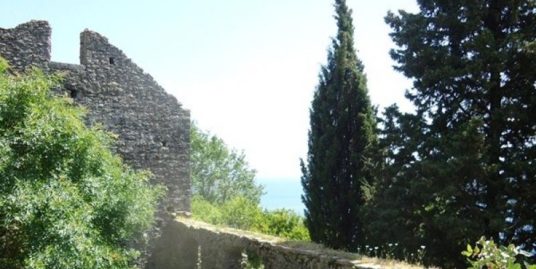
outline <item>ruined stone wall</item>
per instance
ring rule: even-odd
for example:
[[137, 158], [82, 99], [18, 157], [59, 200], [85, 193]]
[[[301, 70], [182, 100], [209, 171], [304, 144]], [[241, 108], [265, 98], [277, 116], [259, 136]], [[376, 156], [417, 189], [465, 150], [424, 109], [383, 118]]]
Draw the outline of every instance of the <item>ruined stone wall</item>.
[[[406, 264], [401, 262], [374, 259], [350, 253], [325, 249], [315, 245], [311, 248], [305, 244], [293, 244], [282, 239], [228, 228], [223, 228], [184, 218], [177, 218], [171, 225], [167, 226], [168, 237], [161, 237], [158, 249], [154, 250], [152, 262], [155, 268], [195, 268], [198, 263], [201, 268], [216, 269], [238, 269], [243, 268], [244, 255], [257, 256], [261, 261], [265, 269], [378, 269], [395, 268], [418, 269], [423, 267]], [[178, 245], [177, 242], [184, 242]], [[188, 247], [184, 247], [186, 242]]]
[[127, 58], [122, 51], [110, 44], [106, 38], [95, 32], [87, 30], [81, 33], [80, 60], [81, 65], [50, 62], [50, 39], [51, 29], [46, 21], [32, 21], [10, 29], [0, 29], [0, 55], [6, 59], [15, 70], [22, 71], [31, 66], [36, 66], [51, 72], [60, 72], [64, 74], [64, 90], [78, 103], [89, 109], [88, 124], [102, 123], [106, 128], [119, 136], [115, 149], [129, 165], [139, 169], [149, 169], [154, 175], [154, 181], [168, 186], [166, 209], [170, 211], [190, 211], [189, 150], [189, 111], [185, 110], [177, 100], [156, 83], [152, 77]]
[[17, 70], [23, 70], [32, 65], [43, 68], [50, 60], [50, 55], [51, 47], [50, 45], [51, 29], [49, 25], [46, 21], [32, 21], [27, 23], [21, 24], [12, 29], [4, 29], [0, 28], [0, 55], [8, 60], [11, 66]]
[[136, 168], [149, 169], [155, 176], [155, 181], [164, 185], [169, 189], [165, 209], [170, 212], [190, 210], [189, 151], [189, 127], [190, 121], [189, 112], [183, 109], [174, 97], [166, 93], [164, 89], [157, 84], [152, 77], [137, 66], [118, 49], [108, 43], [108, 40], [97, 33], [86, 30], [81, 33], [80, 62], [85, 69], [81, 77], [68, 78], [65, 85], [74, 99], [90, 109], [89, 118], [92, 123], [103, 123], [110, 130], [119, 135], [119, 140], [116, 146], [116, 151], [122, 155], [125, 161]]
[[50, 42], [51, 28], [46, 21], [32, 21], [10, 29], [0, 29], [0, 56], [4, 57], [16, 71], [20, 72], [32, 66], [36, 66], [48, 72], [61, 72], [64, 76], [63, 87], [59, 90], [71, 96], [76, 102], [88, 108], [87, 125], [101, 124], [108, 130], [119, 136], [114, 150], [121, 155], [125, 162], [135, 168], [150, 170], [154, 175], [151, 182], [167, 186], [167, 194], [161, 203], [157, 217], [157, 228], [152, 235], [160, 234], [159, 229], [163, 229], [172, 218], [173, 213], [180, 211], [190, 211], [189, 143], [190, 113], [179, 102], [155, 82], [153, 78], [130, 60], [122, 51], [110, 44], [106, 38], [95, 32], [84, 30], [80, 36], [80, 65], [50, 62]]

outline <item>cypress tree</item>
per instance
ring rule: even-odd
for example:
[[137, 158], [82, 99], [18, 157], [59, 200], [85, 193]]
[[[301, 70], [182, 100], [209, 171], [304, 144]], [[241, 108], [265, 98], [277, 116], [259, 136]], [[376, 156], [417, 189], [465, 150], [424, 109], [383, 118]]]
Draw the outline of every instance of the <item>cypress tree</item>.
[[302, 199], [306, 207], [305, 213], [306, 221], [312, 240], [334, 248], [356, 251], [361, 239], [362, 221], [360, 217], [360, 210], [365, 201], [363, 187], [372, 184], [373, 150], [377, 140], [376, 135], [375, 115], [370, 103], [362, 64], [355, 53], [353, 35], [354, 29], [350, 10], [344, 0], [335, 0], [335, 6], [338, 32], [328, 53], [327, 65], [322, 67], [310, 112], [310, 129], [308, 147], [307, 164], [301, 163], [303, 175], [302, 180], [304, 191]]
[[[421, 205], [414, 207], [412, 223], [406, 230], [415, 232], [411, 236], [426, 246], [426, 259], [447, 268], [464, 266], [459, 253], [467, 243], [476, 241], [481, 235], [493, 238], [503, 244], [513, 243], [531, 251], [536, 251], [536, 116], [536, 56], [533, 43], [536, 38], [536, 2], [531, 0], [511, 1], [488, 0], [478, 1], [460, 1], [419, 0], [420, 12], [413, 14], [402, 11], [397, 15], [390, 13], [386, 20], [393, 30], [392, 37], [398, 47], [390, 53], [398, 64], [396, 68], [414, 81], [413, 88], [406, 94], [418, 109], [414, 116], [424, 123], [420, 134], [403, 141], [400, 148], [407, 149], [409, 144], [418, 145], [407, 155], [411, 161], [401, 165], [392, 178], [396, 184], [384, 184], [385, 189], [397, 186], [404, 189], [398, 193]], [[401, 221], [392, 225], [409, 225]], [[391, 151], [400, 157], [401, 151]]]

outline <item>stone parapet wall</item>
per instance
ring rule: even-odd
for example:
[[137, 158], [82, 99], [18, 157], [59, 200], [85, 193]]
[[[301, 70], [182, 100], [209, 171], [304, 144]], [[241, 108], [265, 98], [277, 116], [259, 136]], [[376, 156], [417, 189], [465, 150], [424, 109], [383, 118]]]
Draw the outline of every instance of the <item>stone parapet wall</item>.
[[149, 263], [152, 268], [191, 268], [226, 269], [243, 268], [244, 255], [255, 255], [261, 259], [265, 269], [364, 269], [395, 268], [414, 269], [419, 267], [406, 264], [361, 257], [355, 254], [335, 251], [316, 247], [312, 249], [302, 246], [294, 246], [280, 238], [227, 228], [218, 227], [186, 218], [181, 217], [176, 219], [174, 223], [168, 227], [168, 238], [160, 238], [159, 248], [155, 249], [153, 253], [153, 258]]

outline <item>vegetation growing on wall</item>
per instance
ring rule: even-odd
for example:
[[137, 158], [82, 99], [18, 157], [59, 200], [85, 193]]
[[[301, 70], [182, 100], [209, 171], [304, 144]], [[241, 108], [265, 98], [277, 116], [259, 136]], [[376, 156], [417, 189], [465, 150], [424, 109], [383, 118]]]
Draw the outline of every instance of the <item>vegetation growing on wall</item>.
[[57, 86], [59, 79], [53, 76], [47, 76], [36, 70], [22, 75], [8, 75], [6, 61], [0, 59], [0, 250], [0, 268], [133, 268], [137, 252], [126, 246], [133, 238], [142, 239], [141, 234], [152, 224], [157, 200], [161, 189], [149, 186], [148, 180], [150, 175], [146, 172], [136, 172], [123, 164], [120, 158], [113, 155], [109, 149], [114, 137], [97, 127], [87, 128], [83, 121], [85, 112], [66, 98], [51, 97], [50, 89]]

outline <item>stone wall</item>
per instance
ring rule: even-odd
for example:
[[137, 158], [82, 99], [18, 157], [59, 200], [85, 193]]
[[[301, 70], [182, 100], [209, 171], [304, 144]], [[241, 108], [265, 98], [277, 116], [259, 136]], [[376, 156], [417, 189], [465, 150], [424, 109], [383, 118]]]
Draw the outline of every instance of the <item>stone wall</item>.
[[416, 269], [420, 267], [398, 262], [374, 259], [350, 253], [334, 251], [317, 246], [309, 247], [307, 243], [299, 245], [295, 245], [282, 239], [233, 229], [218, 227], [201, 222], [185, 218], [177, 218], [167, 229], [168, 238], [160, 238], [159, 248], [154, 249], [152, 264], [157, 268], [196, 268], [196, 264], [200, 264], [202, 269], [233, 269], [243, 268], [244, 255], [257, 256], [262, 262], [265, 269], [370, 269], [391, 268]]
[[51, 47], [50, 43], [51, 37], [51, 29], [49, 25], [46, 21], [32, 21], [27, 23], [21, 24], [12, 29], [4, 29], [0, 28], [0, 55], [8, 60], [11, 66], [17, 70], [23, 70], [32, 65], [43, 68], [50, 60], [50, 55]]
[[189, 144], [189, 136], [190, 120], [189, 111], [184, 109], [180, 103], [155, 82], [153, 78], [130, 60], [122, 51], [110, 44], [106, 38], [95, 32], [84, 30], [80, 36], [80, 65], [50, 62], [50, 42], [51, 28], [46, 21], [32, 21], [20, 25], [12, 29], [0, 29], [0, 55], [8, 61], [14, 70], [21, 72], [31, 66], [36, 66], [48, 72], [61, 72], [64, 76], [63, 86], [59, 91], [69, 95], [78, 103], [88, 108], [87, 125], [102, 124], [108, 130], [118, 135], [118, 140], [114, 150], [122, 156], [126, 163], [138, 169], [148, 169], [154, 174], [152, 181], [166, 186], [168, 193], [159, 206], [156, 229], [152, 233], [153, 237], [161, 233], [177, 211], [190, 211]]

